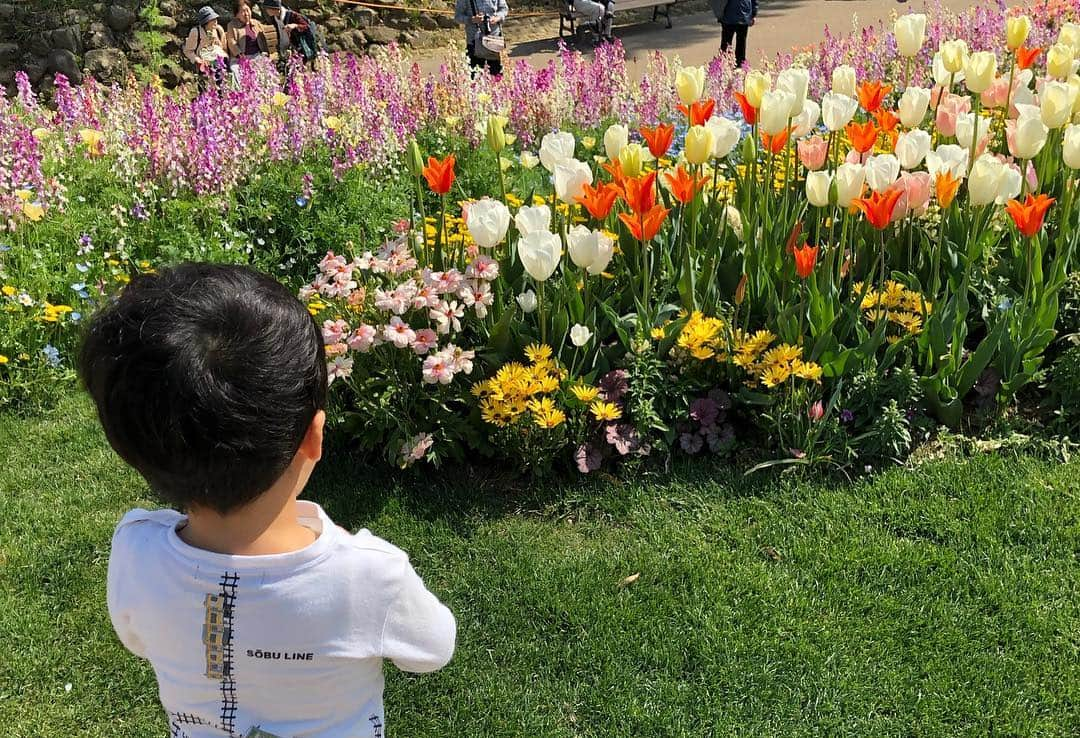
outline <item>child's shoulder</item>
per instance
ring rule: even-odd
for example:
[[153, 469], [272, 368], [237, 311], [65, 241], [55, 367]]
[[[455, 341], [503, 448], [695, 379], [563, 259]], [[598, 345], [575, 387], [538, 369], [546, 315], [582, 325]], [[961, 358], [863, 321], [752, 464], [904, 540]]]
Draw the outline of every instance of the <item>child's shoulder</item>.
[[147, 510], [140, 508], [129, 510], [118, 523], [114, 533], [114, 540], [122, 538], [156, 534], [174, 528], [183, 519], [183, 515], [177, 511], [170, 509]]

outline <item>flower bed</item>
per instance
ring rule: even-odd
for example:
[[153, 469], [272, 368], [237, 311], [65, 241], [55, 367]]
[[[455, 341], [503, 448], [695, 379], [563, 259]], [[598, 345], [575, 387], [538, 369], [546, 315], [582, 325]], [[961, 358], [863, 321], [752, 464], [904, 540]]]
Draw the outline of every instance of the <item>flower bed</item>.
[[[1080, 30], [1075, 2], [1046, 7], [1036, 27], [1018, 12], [977, 8], [964, 15], [910, 16], [825, 45], [828, 53], [781, 59], [778, 68], [742, 75], [722, 57], [707, 68], [682, 68], [657, 55], [639, 84], [629, 83], [619, 47], [604, 48], [591, 62], [572, 52], [539, 71], [520, 63], [500, 81], [472, 81], [458, 59], [427, 80], [393, 54], [379, 61], [338, 57], [318, 73], [299, 72], [284, 94], [269, 69], [246, 68], [247, 90], [176, 99], [155, 88], [58, 87], [57, 113], [42, 109], [27, 91], [3, 109], [6, 195], [0, 194], [16, 243], [0, 256], [10, 327], [0, 330], [0, 380], [29, 387], [35, 368], [63, 367], [77, 318], [133, 272], [182, 257], [250, 261], [294, 281], [323, 329], [340, 426], [397, 465], [492, 456], [538, 471], [562, 464], [582, 471], [669, 452], [725, 454], [749, 446], [768, 450], [771, 464], [865, 464], [906, 455], [918, 435], [939, 422], [956, 428], [974, 407], [1008, 407], [1040, 381], [1044, 360], [1063, 324], [1058, 317], [1080, 231], [1076, 170], [1080, 165]], [[94, 229], [74, 220], [89, 199], [98, 208]], [[61, 253], [76, 243], [70, 270]]]

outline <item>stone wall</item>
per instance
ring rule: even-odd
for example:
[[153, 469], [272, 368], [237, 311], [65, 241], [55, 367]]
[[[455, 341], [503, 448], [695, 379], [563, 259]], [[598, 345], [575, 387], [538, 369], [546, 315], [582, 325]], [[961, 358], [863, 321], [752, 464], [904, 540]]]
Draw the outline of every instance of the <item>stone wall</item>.
[[[100, 2], [77, 0], [65, 3], [66, 9], [43, 9], [40, 0], [0, 0], [0, 84], [12, 95], [16, 70], [25, 70], [32, 84], [47, 95], [52, 89], [54, 74], [61, 73], [77, 84], [87, 73], [106, 83], [122, 80], [135, 65], [151, 66], [152, 56], [136, 34], [149, 29], [140, 12], [146, 0], [107, 0]], [[325, 0], [286, 0], [286, 5], [300, 11], [316, 23], [323, 46], [330, 52], [366, 53], [371, 47], [395, 42], [410, 46], [427, 47], [442, 43], [456, 27], [450, 15], [423, 13], [405, 8], [377, 10]], [[193, 78], [192, 72], [182, 58], [181, 48], [199, 7], [210, 3], [226, 24], [232, 17], [232, 0], [158, 0], [159, 18], [155, 28], [165, 40], [163, 51], [166, 61], [155, 71], [170, 88]], [[425, 7], [453, 9], [449, 0], [424, 0]]]

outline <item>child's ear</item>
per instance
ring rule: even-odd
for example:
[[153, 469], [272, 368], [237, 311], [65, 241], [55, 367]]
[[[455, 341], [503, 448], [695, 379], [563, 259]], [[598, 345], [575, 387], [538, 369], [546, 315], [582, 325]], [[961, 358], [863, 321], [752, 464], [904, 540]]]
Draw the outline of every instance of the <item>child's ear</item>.
[[312, 461], [320, 461], [322, 454], [323, 438], [326, 416], [324, 410], [318, 410], [314, 416], [310, 424], [298, 451]]

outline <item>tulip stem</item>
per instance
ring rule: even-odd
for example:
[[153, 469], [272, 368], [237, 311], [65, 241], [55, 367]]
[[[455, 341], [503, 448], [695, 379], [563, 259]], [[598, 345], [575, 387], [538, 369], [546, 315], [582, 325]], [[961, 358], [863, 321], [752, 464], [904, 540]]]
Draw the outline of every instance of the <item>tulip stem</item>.
[[442, 200], [440, 220], [437, 232], [436, 238], [434, 260], [434, 266], [437, 271], [444, 271], [443, 247], [443, 243], [445, 239], [445, 224], [447, 196], [443, 195], [441, 199]]
[[973, 94], [973, 102], [971, 142], [968, 169], [968, 176], [970, 176], [974, 164], [979, 138], [979, 119], [980, 105], [981, 99], [979, 94]]
[[539, 281], [537, 285], [538, 295], [537, 293], [538, 302], [537, 309], [541, 340], [541, 344], [547, 344], [547, 336], [545, 316], [544, 285], [544, 281]]
[[416, 177], [416, 189], [417, 201], [420, 217], [420, 229], [422, 237], [423, 249], [423, 260], [426, 264], [429, 256], [428, 251], [428, 245], [426, 227], [426, 210], [424, 204], [423, 191], [420, 178]]

